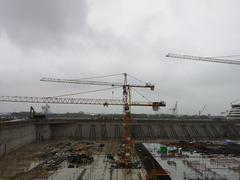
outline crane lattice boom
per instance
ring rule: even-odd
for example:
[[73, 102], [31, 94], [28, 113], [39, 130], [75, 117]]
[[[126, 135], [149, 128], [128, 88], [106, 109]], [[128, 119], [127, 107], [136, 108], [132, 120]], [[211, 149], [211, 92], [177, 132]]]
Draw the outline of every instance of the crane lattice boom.
[[191, 60], [200, 61], [211, 62], [218, 63], [227, 64], [240, 65], [240, 61], [235, 60], [231, 60], [218, 58], [207, 57], [193, 56], [187, 55], [177, 54], [169, 53], [165, 56], [167, 57], [171, 57], [173, 58], [184, 59]]
[[[120, 83], [107, 82], [93, 81], [76, 80], [66, 79], [49, 78], [41, 78], [40, 82], [41, 81], [52, 82], [62, 83], [66, 83], [81, 84], [93, 85], [108, 86], [117, 87], [121, 87], [125, 86], [124, 84]], [[148, 83], [144, 84], [146, 85], [137, 85], [135, 84], [131, 85], [127, 84], [127, 86], [132, 87], [149, 88], [152, 90], [154, 90], [154, 85], [152, 85]]]
[[[124, 105], [124, 103], [122, 100], [106, 99], [94, 99], [74, 98], [67, 98], [47, 97], [38, 97], [18, 96], [0, 96], [0, 101], [7, 102], [17, 102], [36, 103], [44, 103], [63, 104], [79, 104], [98, 105], [102, 105], [106, 106], [111, 105]], [[159, 102], [133, 102], [129, 105], [132, 106], [150, 106], [154, 107], [165, 106], [165, 102], [161, 101]]]

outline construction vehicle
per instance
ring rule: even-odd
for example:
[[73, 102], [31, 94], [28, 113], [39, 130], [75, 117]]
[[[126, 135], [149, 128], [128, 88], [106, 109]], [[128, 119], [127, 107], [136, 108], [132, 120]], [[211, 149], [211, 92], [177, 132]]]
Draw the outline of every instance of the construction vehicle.
[[32, 106], [30, 108], [30, 114], [29, 118], [32, 119], [37, 120], [41, 120], [46, 119], [46, 115], [44, 114], [36, 113], [36, 112]]

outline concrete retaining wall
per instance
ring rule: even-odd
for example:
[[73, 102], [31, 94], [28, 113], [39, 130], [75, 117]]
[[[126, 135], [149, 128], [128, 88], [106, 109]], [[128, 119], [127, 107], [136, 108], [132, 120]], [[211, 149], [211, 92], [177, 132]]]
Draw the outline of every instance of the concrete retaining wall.
[[4, 155], [6, 153], [30, 143], [35, 141], [35, 132], [36, 132], [34, 124], [30, 124], [18, 125], [12, 124], [12, 125], [1, 127], [0, 125], [0, 156]]
[[[61, 139], [69, 138], [83, 140], [120, 140], [124, 129], [123, 128], [121, 120], [62, 120], [54, 119], [56, 120], [36, 121], [30, 121], [12, 122], [0, 123], [0, 156], [20, 147], [35, 141], [42, 141], [50, 139]], [[230, 122], [222, 121], [218, 122], [210, 121], [170, 121], [168, 120], [164, 121], [151, 120], [141, 121], [136, 120], [132, 125], [132, 136], [134, 139], [147, 142], [148, 140], [153, 141], [162, 139], [175, 140], [186, 140], [190, 141], [195, 140], [212, 140], [235, 139], [240, 139], [240, 122]]]
[[[153, 140], [162, 139], [185, 140], [203, 140], [240, 139], [240, 126], [235, 123], [217, 122], [182, 122], [152, 121], [150, 122], [144, 121], [142, 122], [135, 122], [132, 126], [133, 138], [137, 140]], [[53, 138], [72, 138], [79, 139], [100, 140], [117, 139], [121, 139], [123, 127], [121, 122], [94, 122], [82, 121], [78, 122], [64, 123], [56, 123], [50, 124]]]
[[35, 123], [31, 122], [13, 122], [9, 123], [0, 123], [0, 156], [26, 145], [31, 143], [37, 140], [42, 141], [47, 140], [51, 138], [51, 130], [49, 125], [42, 124], [40, 125], [35, 125]]
[[52, 135], [51, 130], [51, 129], [49, 125], [47, 125], [41, 124], [43, 125], [36, 125], [36, 134], [35, 132], [36, 140], [39, 141], [44, 141], [50, 139], [51, 139], [51, 133]]

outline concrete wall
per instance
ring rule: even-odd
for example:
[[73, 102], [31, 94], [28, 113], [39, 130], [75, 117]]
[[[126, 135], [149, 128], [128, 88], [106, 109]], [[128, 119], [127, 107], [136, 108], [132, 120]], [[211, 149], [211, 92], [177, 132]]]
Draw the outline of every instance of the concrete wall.
[[0, 156], [4, 155], [4, 154], [21, 147], [31, 143], [37, 140], [38, 141], [42, 141], [47, 140], [51, 138], [51, 130], [49, 125], [42, 124], [40, 125], [35, 125], [35, 123], [31, 122], [12, 122], [10, 123], [0, 123]]
[[51, 139], [51, 130], [50, 126], [46, 124], [47, 125], [41, 124], [43, 125], [36, 125], [36, 134], [35, 132], [36, 140], [39, 141], [44, 141], [50, 139]]
[[[180, 140], [202, 140], [209, 139], [207, 140], [228, 139], [240, 139], [240, 126], [235, 123], [217, 122], [191, 122], [187, 121], [183, 122], [163, 121], [143, 121], [141, 122], [137, 121], [132, 126], [132, 130], [134, 139], [141, 140], [173, 139]], [[79, 121], [74, 122], [64, 123], [56, 123], [50, 124], [53, 138], [71, 138], [80, 139], [99, 140], [116, 139], [120, 139], [122, 135], [123, 130], [122, 123], [113, 121], [109, 122]]]
[[34, 141], [35, 141], [35, 128], [34, 124], [22, 124], [24, 125], [18, 124], [19, 125], [13, 124], [9, 124], [11, 125], [3, 125], [5, 126], [0, 125], [0, 156], [4, 155], [4, 154], [9, 152], [22, 146], [30, 143]]
[[61, 138], [86, 139], [93, 140], [99, 140], [116, 139], [120, 139], [123, 131], [122, 124], [116, 123], [112, 123], [108, 124], [104, 123], [89, 123], [85, 122], [87, 123], [79, 123], [59, 124], [52, 124], [50, 125], [52, 134], [52, 138], [58, 139]]
[[[120, 140], [124, 129], [123, 128], [121, 120], [61, 120], [55, 119], [55, 120], [24, 122], [25, 121], [17, 122], [12, 122], [0, 123], [0, 156], [20, 147], [35, 141], [44, 141], [50, 139], [56, 139], [69, 138], [83, 140]], [[224, 122], [204, 121], [179, 121], [169, 120], [165, 121], [149, 120], [144, 121], [135, 121], [132, 126], [132, 137], [137, 140], [152, 141], [163, 139], [184, 140], [212, 140], [235, 139], [240, 139], [240, 122], [230, 122], [222, 121]]]

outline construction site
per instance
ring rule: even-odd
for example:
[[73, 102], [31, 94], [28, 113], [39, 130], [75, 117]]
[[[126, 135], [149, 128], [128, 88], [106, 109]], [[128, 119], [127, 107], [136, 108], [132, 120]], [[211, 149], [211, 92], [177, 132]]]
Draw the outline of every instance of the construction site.
[[227, 179], [238, 180], [240, 171], [240, 151], [239, 138], [240, 126], [239, 121], [221, 122], [201, 120], [195, 121], [194, 119], [186, 121], [176, 120], [136, 120], [131, 124], [132, 132], [131, 136], [134, 143], [131, 155], [131, 162], [126, 167], [125, 163], [122, 159], [122, 154], [125, 153], [123, 137], [124, 128], [121, 120], [77, 120], [49, 119], [44, 121], [34, 120], [14, 122], [1, 122], [1, 149], [0, 169], [1, 179], [113, 179], [181, 179], [220, 179]]
[[147, 0], [106, 0], [102, 1], [86, 0], [37, 0], [0, 0], [0, 180], [240, 180], [240, 70], [240, 55], [239, 50], [240, 32], [240, 1], [214, 0], [193, 1], [189, 0]]
[[[128, 74], [123, 73], [123, 83], [118, 83], [101, 81], [42, 78], [41, 81], [60, 83], [67, 83], [116, 87], [122, 88], [122, 100], [108, 99], [91, 99], [63, 97], [40, 97], [18, 96], [1, 96], [0, 101], [5, 102], [61, 104], [83, 104], [108, 106], [115, 105], [123, 107], [123, 115], [114, 117], [70, 118], [66, 117], [50, 118], [43, 114], [38, 114], [31, 106], [29, 118], [13, 120], [0, 121], [0, 179], [44, 179], [55, 180], [59, 179], [74, 180], [93, 180], [136, 179], [153, 180], [158, 179], [165, 180], [181, 180], [185, 179], [192, 180], [240, 180], [240, 122], [238, 118], [194, 118], [186, 119], [177, 117], [177, 104], [171, 109], [175, 118], [163, 118], [157, 119], [132, 117], [131, 107], [151, 107], [155, 112], [166, 105], [165, 101], [147, 102], [132, 101], [132, 90], [136, 88], [142, 88], [154, 90], [154, 85], [149, 83], [141, 84], [129, 84], [128, 79]], [[204, 110], [205, 106], [199, 112], [199, 117]], [[220, 59], [206, 59], [210, 61], [216, 61]], [[183, 57], [193, 59], [193, 57]]]

